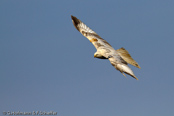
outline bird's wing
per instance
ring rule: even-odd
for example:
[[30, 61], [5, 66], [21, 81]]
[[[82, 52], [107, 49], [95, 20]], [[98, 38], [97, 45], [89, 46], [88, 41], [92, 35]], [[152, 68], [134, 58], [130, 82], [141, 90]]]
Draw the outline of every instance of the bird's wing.
[[72, 21], [76, 29], [84, 36], [94, 45], [96, 49], [100, 47], [101, 46], [105, 47], [109, 47], [112, 48], [112, 47], [107, 41], [103, 39], [95, 32], [87, 26], [81, 21], [74, 16], [71, 15]]
[[123, 48], [121, 48], [115, 51], [124, 59], [122, 60], [124, 60], [128, 63], [138, 68], [141, 68], [138, 64], [131, 56], [127, 50]]
[[139, 79], [134, 75], [134, 74], [132, 70], [127, 66], [128, 65], [122, 62], [120, 62], [120, 58], [118, 57], [114, 57], [116, 56], [109, 58], [110, 63], [111, 61], [112, 66], [113, 66], [118, 70], [126, 77], [124, 73], [125, 73], [131, 76], [137, 80]]

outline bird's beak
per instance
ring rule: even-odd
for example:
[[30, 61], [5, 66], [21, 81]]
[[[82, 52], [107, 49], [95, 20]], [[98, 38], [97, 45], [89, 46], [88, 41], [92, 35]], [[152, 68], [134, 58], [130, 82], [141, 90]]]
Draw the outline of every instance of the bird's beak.
[[94, 54], [94, 58], [98, 57], [96, 56], [98, 55]]

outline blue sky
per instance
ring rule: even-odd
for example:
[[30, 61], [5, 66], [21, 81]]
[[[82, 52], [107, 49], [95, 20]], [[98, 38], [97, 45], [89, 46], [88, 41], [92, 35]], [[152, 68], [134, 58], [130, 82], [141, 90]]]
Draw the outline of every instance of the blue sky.
[[[101, 0], [90, 0], [86, 1], [78, 0], [68, 1], [50, 0], [52, 1], [44, 0], [0, 0], [0, 54], [0, 93], [0, 114], [4, 111], [19, 111], [23, 112], [42, 111], [56, 111], [58, 116], [137, 116], [174, 116], [174, 81], [173, 74], [174, 26], [174, 0], [130, 0], [132, 1], [120, 0], [107, 1]], [[116, 49], [123, 47], [128, 50], [131, 55], [140, 64], [141, 70], [129, 65], [139, 79], [138, 81], [127, 75], [127, 79], [112, 66], [108, 60], [95, 59], [93, 55], [96, 51], [93, 45], [74, 28], [71, 19], [72, 14], [81, 20], [107, 41]]]

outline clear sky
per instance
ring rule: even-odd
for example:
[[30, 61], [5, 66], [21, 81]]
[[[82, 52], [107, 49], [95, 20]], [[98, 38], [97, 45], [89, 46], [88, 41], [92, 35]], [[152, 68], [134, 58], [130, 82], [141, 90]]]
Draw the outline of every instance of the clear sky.
[[[67, 1], [55, 0], [1, 0], [0, 3], [0, 115], [4, 111], [22, 112], [43, 111], [47, 112], [52, 111], [57, 112], [57, 116], [174, 116], [174, 78], [173, 74], [174, 56], [174, 0], [106, 0], [90, 0], [86, 1], [78, 0]], [[139, 64], [141, 69], [129, 65], [139, 79], [138, 81], [129, 76], [125, 77], [111, 65], [109, 61], [94, 58], [93, 56], [96, 51], [93, 45], [74, 28], [71, 19], [72, 14], [81, 20], [112, 45], [116, 49], [123, 47], [128, 50], [131, 55]]]

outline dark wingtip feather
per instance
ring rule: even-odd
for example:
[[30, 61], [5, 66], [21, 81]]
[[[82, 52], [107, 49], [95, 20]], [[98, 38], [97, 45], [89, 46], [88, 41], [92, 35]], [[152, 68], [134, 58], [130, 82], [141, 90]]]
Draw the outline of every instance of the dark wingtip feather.
[[80, 24], [80, 20], [75, 17], [76, 16], [71, 15], [72, 20], [73, 24], [78, 31], [79, 31], [79, 29], [77, 25]]
[[77, 17], [75, 17], [75, 16], [71, 15], [72, 20]]

